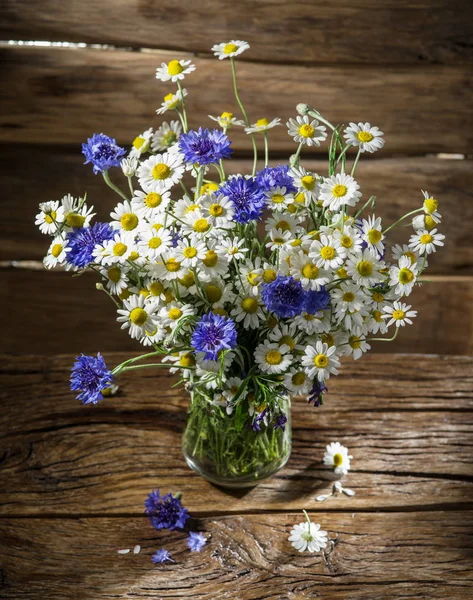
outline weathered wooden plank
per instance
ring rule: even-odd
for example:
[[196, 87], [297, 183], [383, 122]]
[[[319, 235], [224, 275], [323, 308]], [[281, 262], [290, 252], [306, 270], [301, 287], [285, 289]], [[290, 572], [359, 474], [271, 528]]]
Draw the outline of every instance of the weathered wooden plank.
[[[195, 600], [221, 598], [230, 600], [292, 600], [298, 598], [329, 598], [335, 600], [377, 598], [425, 598], [465, 600], [473, 583], [473, 572], [470, 559], [473, 548], [471, 512], [391, 513], [362, 514], [342, 513], [322, 513], [313, 516], [337, 543], [331, 553], [299, 554], [287, 541], [292, 525], [303, 520], [301, 513], [284, 512], [276, 515], [247, 515], [194, 520], [191, 528], [203, 531], [211, 539], [201, 553], [191, 553], [186, 549], [184, 532], [156, 532], [144, 518], [45, 519], [0, 519], [2, 578], [0, 588], [3, 599], [58, 600], [65, 598], [89, 599], [130, 598], [188, 598], [190, 593]], [[151, 554], [164, 545], [176, 562], [156, 566], [151, 561]], [[133, 548], [136, 543], [142, 547], [139, 554], [118, 555], [117, 548]]]
[[175, 3], [169, 0], [157, 2], [150, 0], [108, 0], [98, 3], [88, 0], [66, 4], [57, 0], [6, 0], [0, 34], [3, 39], [50, 40], [113, 44], [125, 46], [157, 48], [208, 53], [212, 44], [236, 38], [249, 41], [253, 48], [243, 57], [261, 61], [291, 63], [426, 63], [472, 62], [473, 56], [471, 46], [472, 29], [471, 6], [468, 0], [457, 0], [453, 5], [446, 0], [421, 0], [414, 3], [410, 1], [375, 0], [343, 1], [334, 5], [318, 0], [297, 0], [289, 4], [283, 0], [239, 0], [237, 19], [233, 0], [220, 0], [217, 11], [212, 0]]
[[[295, 113], [295, 106], [299, 101], [313, 104], [334, 123], [368, 119], [382, 128], [387, 138], [386, 153], [467, 152], [472, 148], [473, 132], [464, 126], [472, 113], [472, 66], [426, 66], [421, 70], [407, 66], [388, 66], [381, 74], [377, 66], [326, 66], [314, 67], [277, 65], [272, 68], [260, 63], [241, 63], [238, 68], [240, 89], [251, 119], [280, 116], [284, 122]], [[174, 54], [160, 52], [152, 53], [108, 52], [93, 50], [12, 47], [1, 50], [3, 64], [2, 113], [0, 139], [5, 142], [80, 143], [95, 131], [103, 131], [123, 142], [130, 142], [142, 130], [157, 122], [154, 112], [162, 96], [176, 86], [162, 85], [154, 80], [155, 67], [163, 60], [168, 61]], [[208, 114], [220, 114], [223, 109], [238, 113], [234, 98], [228, 62], [205, 58], [195, 58], [197, 70], [184, 81], [189, 93], [190, 126], [211, 125]], [[274, 129], [271, 135], [272, 149], [295, 151], [295, 144], [287, 134], [285, 125]], [[232, 136], [236, 150], [250, 148], [248, 137], [240, 130], [235, 130]]]
[[[45, 148], [41, 146], [19, 146], [13, 151], [11, 145], [0, 146], [0, 162], [3, 166], [1, 205], [9, 218], [0, 220], [0, 260], [41, 260], [47, 249], [49, 238], [41, 234], [33, 222], [40, 202], [60, 198], [69, 192], [77, 196], [87, 192], [90, 204], [94, 205], [98, 219], [108, 219], [110, 212], [120, 198], [106, 186], [101, 176], [95, 176], [89, 165], [83, 166], [84, 160], [79, 147], [52, 146]], [[473, 163], [469, 160], [443, 160], [431, 156], [360, 161], [356, 175], [365, 197], [375, 195], [378, 199], [376, 211], [388, 224], [421, 204], [422, 197], [420, 190], [426, 188], [439, 199], [443, 220], [440, 229], [447, 234], [447, 248], [430, 258], [429, 274], [473, 273], [473, 245], [470, 239], [470, 224], [473, 220]], [[244, 159], [235, 159], [227, 163], [227, 173], [251, 173], [252, 162]], [[406, 241], [411, 232], [410, 228], [393, 229], [388, 239], [393, 243]], [[307, 167], [321, 174], [328, 172], [324, 160], [303, 161]], [[111, 175], [116, 183], [123, 183], [121, 171], [117, 170]], [[25, 177], [25, 165], [28, 165], [28, 177]], [[30, 186], [33, 180], [35, 189], [33, 194]], [[122, 188], [127, 189], [125, 182]]]
[[[95, 289], [96, 276], [92, 273], [77, 277], [64, 272], [31, 271], [23, 269], [0, 269], [0, 305], [7, 307], [14, 307], [15, 313], [21, 315], [21, 333], [16, 319], [6, 319], [3, 324], [0, 345], [0, 352], [49, 354], [66, 352], [70, 353], [123, 350], [136, 350], [139, 346], [115, 323], [115, 307], [107, 295]], [[435, 281], [416, 288], [409, 298], [409, 302], [419, 313], [412, 326], [403, 328], [396, 340], [389, 344], [381, 342], [372, 343], [375, 352], [412, 352], [442, 354], [470, 354], [473, 349], [473, 277], [457, 278], [442, 277]]]
[[[215, 488], [189, 470], [179, 449], [188, 398], [170, 386], [174, 380], [169, 374], [146, 371], [121, 379], [122, 393], [94, 407], [82, 407], [68, 390], [68, 372], [74, 357], [68, 356], [54, 358], [34, 357], [2, 360], [2, 400], [1, 429], [5, 432], [0, 443], [0, 515], [141, 514], [143, 500], [151, 488], [181, 490], [190, 509], [206, 515], [211, 511], [230, 513], [243, 511], [312, 509], [364, 510], [407, 507], [455, 507], [473, 502], [472, 453], [473, 441], [472, 358], [413, 357], [389, 355], [386, 359], [370, 357], [364, 367], [349, 363], [340, 377], [329, 380], [330, 393], [322, 410], [309, 407], [302, 398], [293, 402], [294, 446], [289, 463], [279, 474], [250, 491], [231, 493]], [[334, 474], [321, 463], [325, 444], [337, 440], [347, 445], [354, 457], [346, 485], [355, 490], [357, 496], [332, 498], [322, 505], [315, 498], [331, 489]], [[121, 357], [106, 357], [114, 365]]]

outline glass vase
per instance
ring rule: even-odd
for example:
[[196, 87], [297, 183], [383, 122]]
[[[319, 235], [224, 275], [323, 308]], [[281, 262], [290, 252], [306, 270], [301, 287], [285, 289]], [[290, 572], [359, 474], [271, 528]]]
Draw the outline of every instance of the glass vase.
[[287, 419], [282, 427], [265, 419], [261, 419], [257, 426], [261, 429], [254, 428], [254, 418], [248, 414], [248, 410], [242, 411], [237, 409], [228, 415], [226, 408], [216, 402], [210, 402], [207, 397], [195, 392], [192, 396], [187, 416], [187, 420], [182, 442], [183, 453], [187, 463], [196, 472], [216, 485], [232, 488], [254, 487], [261, 481], [271, 476], [284, 467], [290, 456], [292, 437], [290, 411], [290, 397], [278, 398], [278, 406]]

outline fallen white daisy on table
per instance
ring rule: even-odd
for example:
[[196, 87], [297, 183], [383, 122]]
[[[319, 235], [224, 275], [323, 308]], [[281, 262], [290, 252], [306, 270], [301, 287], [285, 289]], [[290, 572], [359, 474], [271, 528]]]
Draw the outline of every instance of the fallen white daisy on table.
[[346, 475], [350, 468], [350, 461], [353, 457], [348, 454], [348, 448], [342, 445], [338, 442], [332, 442], [326, 446], [326, 451], [323, 458], [323, 461], [326, 466], [334, 467], [334, 473], [342, 475]]
[[288, 539], [293, 547], [300, 552], [308, 551], [309, 552], [318, 552], [324, 549], [327, 545], [327, 532], [320, 529], [320, 524], [312, 523], [306, 511], [302, 510], [306, 518], [306, 521], [294, 526]]

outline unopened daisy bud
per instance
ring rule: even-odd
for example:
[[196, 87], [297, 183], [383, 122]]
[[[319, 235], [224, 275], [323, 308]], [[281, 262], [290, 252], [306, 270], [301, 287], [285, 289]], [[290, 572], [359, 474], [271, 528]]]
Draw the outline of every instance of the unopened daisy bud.
[[96, 283], [96, 289], [100, 291], [103, 291], [104, 289], [104, 287], [102, 283]]
[[121, 167], [123, 172], [126, 177], [131, 177], [135, 175], [136, 170], [138, 166], [138, 159], [135, 157], [130, 157], [122, 160], [120, 164]]
[[309, 105], [303, 103], [299, 103], [298, 105], [297, 103], [296, 109], [299, 114], [303, 116], [308, 114], [311, 109]]

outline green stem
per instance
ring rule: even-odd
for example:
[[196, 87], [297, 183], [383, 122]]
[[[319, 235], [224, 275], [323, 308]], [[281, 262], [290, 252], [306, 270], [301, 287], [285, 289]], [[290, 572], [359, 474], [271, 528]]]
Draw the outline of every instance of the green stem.
[[371, 196], [368, 200], [358, 212], [354, 215], [354, 219], [357, 219], [358, 217], [370, 203], [374, 202], [376, 199], [376, 197], [375, 196]]
[[300, 154], [303, 146], [303, 142], [300, 142], [300, 143], [296, 152], [291, 159], [291, 165], [292, 167], [296, 167], [298, 163]]
[[[248, 127], [250, 126], [250, 122], [245, 109], [241, 100], [239, 96], [237, 84], [235, 62], [233, 57], [230, 57], [230, 61], [231, 65], [233, 81], [234, 91], [235, 97], [243, 115], [245, 122]], [[257, 147], [255, 138], [254, 134], [250, 134], [252, 142], [254, 157], [252, 175], [254, 176], [256, 172], [257, 160]]]
[[191, 370], [196, 367], [182, 367], [182, 366], [170, 363], [151, 363], [153, 364], [138, 365], [127, 367], [121, 369], [120, 373], [125, 371], [142, 369], [149, 368], [159, 367], [170, 368], [178, 368]]
[[311, 521], [308, 514], [305, 510], [301, 511], [303, 512], [309, 526], [309, 532], [310, 530]]
[[357, 164], [361, 154], [361, 149], [359, 149], [352, 167], [351, 174], [352, 178], [353, 177], [356, 169]]
[[383, 232], [384, 235], [402, 221], [408, 217], [412, 215], [423, 211], [423, 207], [409, 212], [395, 222], [386, 229]]
[[268, 136], [267, 131], [265, 131], [264, 134], [264, 140], [265, 160], [265, 167], [269, 166], [268, 165], [269, 159], [269, 155]]
[[102, 172], [103, 177], [107, 185], [125, 200], [129, 200], [125, 194], [114, 184], [111, 181], [108, 172], [108, 170]]
[[205, 167], [201, 166], [199, 169], [196, 181], [196, 188], [194, 196], [194, 199], [197, 200], [200, 196], [200, 192], [202, 185], [202, 181], [204, 174]]
[[185, 101], [185, 97], [179, 80], [177, 80], [177, 84], [178, 88], [181, 93], [182, 101], [183, 120], [183, 124], [184, 132], [187, 133], [188, 131], [188, 123], [186, 107]]

